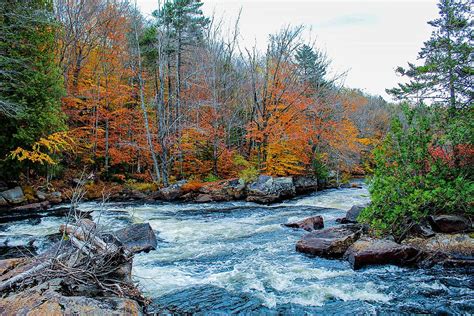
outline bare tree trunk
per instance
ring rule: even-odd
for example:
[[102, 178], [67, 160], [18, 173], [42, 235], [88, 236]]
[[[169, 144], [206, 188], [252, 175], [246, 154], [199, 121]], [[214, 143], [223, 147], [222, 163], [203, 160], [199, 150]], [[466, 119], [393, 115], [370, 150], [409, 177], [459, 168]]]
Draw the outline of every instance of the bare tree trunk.
[[[140, 96], [140, 101], [142, 112], [143, 112], [145, 129], [146, 133], [147, 141], [152, 159], [155, 173], [154, 174], [154, 181], [159, 183], [161, 180], [160, 173], [157, 160], [155, 151], [153, 147], [152, 139], [149, 126], [147, 111], [144, 98], [144, 83], [142, 73], [141, 54], [139, 41], [138, 30], [138, 19], [139, 18], [135, 17], [134, 29], [136, 44], [138, 64], [138, 73]], [[135, 8], [137, 7], [135, 0]]]

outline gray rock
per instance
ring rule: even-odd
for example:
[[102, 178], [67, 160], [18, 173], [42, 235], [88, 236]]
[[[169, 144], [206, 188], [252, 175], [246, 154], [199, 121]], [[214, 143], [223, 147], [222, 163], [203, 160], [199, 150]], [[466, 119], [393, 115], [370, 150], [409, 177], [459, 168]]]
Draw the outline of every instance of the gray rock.
[[194, 200], [195, 202], [200, 203], [206, 203], [211, 202], [213, 201], [213, 197], [211, 195], [207, 194], [199, 194]]
[[232, 180], [229, 180], [225, 186], [224, 187], [226, 194], [230, 197], [234, 199], [240, 199], [244, 197], [245, 193], [245, 182], [241, 179], [236, 179]]
[[293, 228], [299, 228], [303, 229], [307, 231], [313, 231], [315, 230], [324, 228], [324, 222], [322, 216], [317, 215], [319, 216], [316, 216], [310, 217], [298, 222], [284, 224], [285, 226]]
[[20, 186], [15, 187], [15, 188], [1, 192], [0, 194], [5, 200], [11, 204], [19, 204], [25, 201], [26, 201], [26, 199]]
[[368, 205], [369, 204], [365, 204], [363, 205], [356, 205], [352, 206], [350, 210], [346, 213], [345, 222], [348, 223], [357, 223], [357, 219], [362, 210], [366, 208]]
[[274, 178], [270, 176], [262, 175], [256, 181], [247, 186], [247, 201], [261, 203], [270, 203], [278, 201], [287, 198], [295, 196], [296, 192], [295, 187], [293, 183], [293, 179], [290, 177], [278, 177]]
[[306, 176], [298, 176], [293, 178], [295, 189], [298, 194], [310, 192], [317, 191], [318, 187], [318, 180], [316, 177]]
[[36, 193], [35, 193], [37, 198], [42, 201], [46, 200], [47, 196], [46, 193], [45, 193], [41, 191], [36, 191]]
[[359, 225], [346, 225], [342, 226], [338, 226], [312, 232], [304, 236], [296, 245], [296, 250], [303, 253], [329, 258], [340, 258], [353, 243], [358, 240], [362, 233], [362, 227]]
[[140, 224], [134, 224], [114, 232], [113, 234], [124, 246], [128, 250], [134, 253], [147, 252], [157, 249], [157, 240], [154, 231], [148, 223], [144, 223]]
[[405, 240], [402, 244], [413, 246], [423, 251], [424, 255], [422, 259], [419, 263], [420, 266], [427, 267], [437, 264], [461, 266], [474, 266], [474, 238], [467, 234], [444, 234], [440, 233], [430, 238], [412, 238]]
[[440, 215], [436, 216], [428, 216], [428, 220], [435, 231], [445, 233], [456, 233], [470, 230], [472, 228], [470, 221], [466, 218], [461, 216], [453, 215]]
[[185, 180], [181, 180], [165, 188], [160, 189], [157, 194], [157, 198], [170, 201], [175, 200], [179, 198], [186, 193], [182, 191], [182, 186], [188, 182]]
[[365, 266], [372, 265], [382, 265], [389, 264], [401, 266], [413, 266], [417, 261], [421, 252], [413, 246], [409, 245], [402, 245], [390, 240], [382, 239], [366, 239], [362, 240], [360, 239], [348, 248], [343, 258], [347, 259], [354, 269], [359, 269]]
[[52, 202], [50, 203], [58, 204], [62, 202], [62, 196], [61, 192], [53, 192], [49, 194], [48, 193], [46, 197], [48, 201]]

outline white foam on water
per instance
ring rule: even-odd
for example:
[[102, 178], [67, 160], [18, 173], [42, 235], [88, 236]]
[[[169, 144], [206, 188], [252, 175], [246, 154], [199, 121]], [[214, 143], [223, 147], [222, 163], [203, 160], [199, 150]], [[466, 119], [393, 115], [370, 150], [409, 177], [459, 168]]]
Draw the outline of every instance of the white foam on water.
[[0, 236], [12, 236], [21, 235], [42, 236], [50, 234], [53, 234], [58, 232], [59, 225], [65, 222], [65, 218], [49, 217], [45, 217], [40, 219], [40, 223], [38, 224], [27, 221], [22, 221], [15, 223], [8, 224], [4, 230], [0, 232]]

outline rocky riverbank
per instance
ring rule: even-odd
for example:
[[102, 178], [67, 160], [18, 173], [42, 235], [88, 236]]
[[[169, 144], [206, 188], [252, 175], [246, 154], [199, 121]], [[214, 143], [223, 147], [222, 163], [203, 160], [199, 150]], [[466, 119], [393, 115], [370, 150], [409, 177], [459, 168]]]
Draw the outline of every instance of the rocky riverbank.
[[302, 228], [309, 231], [296, 245], [296, 251], [310, 255], [333, 259], [346, 259], [355, 270], [368, 266], [389, 264], [398, 266], [417, 267], [430, 267], [437, 264], [447, 267], [464, 267], [470, 269], [474, 268], [474, 244], [472, 218], [456, 215], [445, 215], [429, 216], [418, 224], [413, 224], [407, 228], [407, 233], [397, 242], [390, 236], [383, 238], [374, 237], [368, 226], [357, 223], [357, 217], [365, 205], [354, 206], [347, 212], [346, 217], [339, 220], [340, 225], [324, 229], [322, 218], [312, 217], [296, 223], [284, 224], [289, 227]]
[[110, 201], [135, 201], [139, 200], [148, 201], [181, 201], [201, 203], [225, 201], [242, 200], [264, 204], [268, 204], [334, 186], [310, 176], [276, 177], [262, 175], [255, 181], [247, 183], [240, 179], [225, 180], [209, 183], [199, 183], [189, 182], [185, 180], [179, 181], [167, 187], [157, 189], [147, 188], [141, 190], [119, 185], [105, 184], [100, 188], [93, 183], [76, 179], [72, 181], [70, 186], [61, 190], [46, 193], [40, 190], [34, 190], [29, 186], [22, 187], [16, 183], [9, 184], [0, 180], [0, 222], [5, 222], [17, 219], [38, 218], [53, 215], [59, 215], [67, 210], [57, 208], [51, 209], [52, 206], [69, 201], [71, 194], [71, 190], [79, 184], [84, 186], [86, 192], [83, 198], [84, 201], [103, 200], [102, 190]]
[[100, 232], [91, 220], [81, 219], [74, 224], [62, 225], [60, 229], [63, 237], [48, 250], [39, 256], [31, 258], [14, 258], [0, 261], [0, 293], [3, 297], [0, 301], [0, 315], [57, 315], [87, 314], [98, 315], [112, 314], [129, 315], [141, 315], [146, 301], [132, 280], [131, 273], [133, 261], [133, 255], [142, 252], [147, 252], [157, 247], [156, 237], [149, 224], [135, 224], [108, 234]]

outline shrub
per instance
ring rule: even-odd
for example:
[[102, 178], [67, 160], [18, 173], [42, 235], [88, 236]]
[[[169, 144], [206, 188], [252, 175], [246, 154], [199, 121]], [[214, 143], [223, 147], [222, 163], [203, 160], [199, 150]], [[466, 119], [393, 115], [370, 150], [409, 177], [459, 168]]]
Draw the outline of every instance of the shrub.
[[378, 234], [391, 233], [396, 237], [403, 236], [405, 228], [403, 224], [409, 221], [418, 221], [429, 214], [442, 213], [456, 213], [473, 214], [474, 183], [470, 174], [461, 164], [452, 164], [447, 160], [432, 154], [432, 147], [456, 148], [456, 144], [448, 136], [450, 131], [444, 130], [450, 126], [442, 117], [444, 109], [425, 107], [421, 106], [414, 109], [404, 108], [404, 115], [400, 118], [393, 121], [390, 131], [381, 146], [374, 150], [375, 163], [374, 174], [369, 183], [369, 188], [372, 200], [371, 205], [362, 212], [359, 219], [364, 222], [369, 223]]
[[202, 180], [205, 182], [214, 182], [220, 180], [218, 179], [220, 178], [215, 175], [211, 173], [210, 173]]

